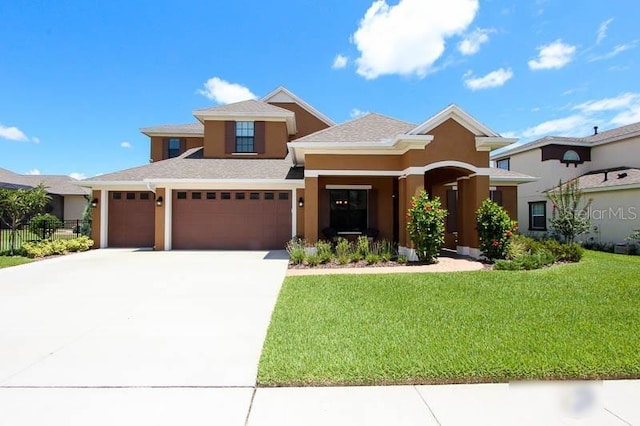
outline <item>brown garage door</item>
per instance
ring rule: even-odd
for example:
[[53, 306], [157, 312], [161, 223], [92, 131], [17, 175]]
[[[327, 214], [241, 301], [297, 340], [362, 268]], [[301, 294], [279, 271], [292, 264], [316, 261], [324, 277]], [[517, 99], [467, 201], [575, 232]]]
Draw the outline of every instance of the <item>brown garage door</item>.
[[154, 194], [150, 192], [109, 192], [108, 219], [108, 247], [154, 247], [155, 207]]
[[291, 239], [291, 191], [217, 191], [173, 191], [172, 244], [173, 249], [220, 249], [253, 250], [284, 249], [287, 241]]

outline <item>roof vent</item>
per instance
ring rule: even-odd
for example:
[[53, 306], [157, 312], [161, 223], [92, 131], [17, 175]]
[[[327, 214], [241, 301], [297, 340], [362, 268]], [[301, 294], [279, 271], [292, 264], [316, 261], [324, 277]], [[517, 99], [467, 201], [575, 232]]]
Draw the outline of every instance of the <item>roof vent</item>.
[[618, 179], [622, 179], [628, 176], [628, 175], [625, 171], [624, 173], [620, 173], [617, 175]]
[[597, 135], [598, 133], [598, 126], [594, 126], [594, 135]]

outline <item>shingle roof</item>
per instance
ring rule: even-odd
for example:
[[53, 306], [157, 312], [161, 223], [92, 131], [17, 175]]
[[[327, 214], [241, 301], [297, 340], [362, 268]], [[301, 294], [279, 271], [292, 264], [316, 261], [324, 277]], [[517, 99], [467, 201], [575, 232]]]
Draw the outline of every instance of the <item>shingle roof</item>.
[[142, 128], [140, 130], [143, 134], [152, 133], [180, 134], [204, 135], [204, 128], [203, 123], [197, 122], [195, 123], [182, 124], [170, 125], [161, 125]]
[[15, 173], [8, 170], [0, 168], [0, 182], [10, 185], [4, 185], [5, 188], [14, 185], [15, 189], [21, 187], [34, 187], [41, 183], [45, 185], [48, 193], [60, 195], [84, 195], [88, 193], [87, 190], [75, 184], [78, 180], [66, 175], [24, 175]]
[[260, 114], [277, 114], [281, 115], [284, 114], [289, 115], [294, 114], [290, 111], [258, 100], [247, 100], [240, 102], [196, 110], [194, 112], [195, 115], [205, 112], [210, 113], [226, 113], [253, 114], [251, 113]]
[[494, 167], [490, 167], [490, 177], [493, 178], [495, 177], [500, 178], [529, 179], [533, 179], [534, 177], [524, 174], [512, 171]]
[[[636, 168], [615, 168], [617, 169], [602, 170], [588, 173], [577, 178], [580, 189], [601, 189], [625, 185], [640, 184], [640, 169]], [[607, 175], [607, 180], [605, 180], [605, 171]]]
[[145, 179], [251, 179], [255, 180], [266, 179], [303, 179], [297, 176], [296, 171], [289, 156], [284, 159], [253, 159], [249, 158], [211, 159], [202, 157], [203, 148], [199, 147], [187, 151], [178, 157], [160, 161], [138, 167], [99, 176], [85, 181], [141, 181]]
[[597, 134], [589, 136], [582, 139], [590, 143], [595, 143], [607, 139], [622, 136], [640, 131], [640, 122], [635, 123], [613, 129], [606, 131], [600, 132]]
[[304, 142], [373, 142], [392, 138], [400, 134], [406, 133], [417, 126], [414, 124], [398, 120], [382, 115], [375, 113], [368, 113], [368, 114], [350, 121], [325, 129], [295, 140], [293, 143]]

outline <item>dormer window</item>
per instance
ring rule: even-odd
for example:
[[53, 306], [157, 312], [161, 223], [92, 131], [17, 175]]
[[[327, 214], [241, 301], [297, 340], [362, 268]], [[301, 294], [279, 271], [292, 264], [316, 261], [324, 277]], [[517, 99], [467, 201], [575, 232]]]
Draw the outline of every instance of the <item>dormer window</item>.
[[562, 161], [564, 162], [568, 162], [575, 163], [580, 162], [580, 157], [578, 153], [576, 151], [572, 150], [568, 150], [564, 153]]
[[181, 143], [180, 139], [176, 138], [170, 138], [168, 142], [168, 158], [172, 158], [177, 157], [180, 155], [181, 147]]
[[235, 123], [236, 131], [235, 142], [236, 146], [235, 152], [240, 153], [251, 153], [255, 152], [255, 136], [254, 121], [238, 121]]

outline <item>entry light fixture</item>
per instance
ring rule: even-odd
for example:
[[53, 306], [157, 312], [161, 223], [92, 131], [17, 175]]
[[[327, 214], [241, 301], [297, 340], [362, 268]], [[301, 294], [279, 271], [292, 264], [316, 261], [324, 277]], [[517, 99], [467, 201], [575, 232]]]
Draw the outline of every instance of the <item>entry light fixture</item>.
[[95, 198], [91, 201], [91, 206], [92, 208], [96, 208], [98, 204], [98, 200], [99, 199]]
[[163, 203], [163, 198], [164, 197], [160, 196], [156, 199], [156, 204], [158, 207], [162, 207]]
[[298, 201], [298, 206], [302, 208], [303, 206], [304, 208], [304, 200], [301, 196]]

